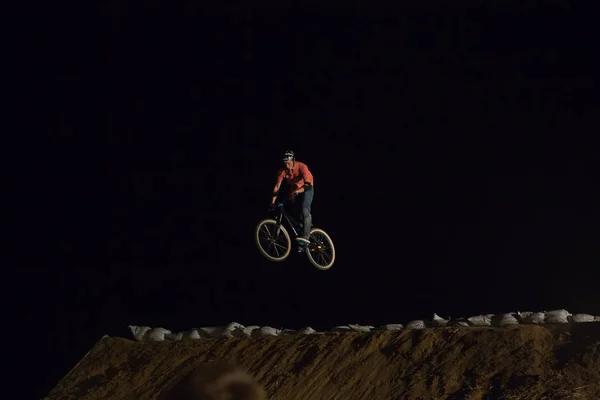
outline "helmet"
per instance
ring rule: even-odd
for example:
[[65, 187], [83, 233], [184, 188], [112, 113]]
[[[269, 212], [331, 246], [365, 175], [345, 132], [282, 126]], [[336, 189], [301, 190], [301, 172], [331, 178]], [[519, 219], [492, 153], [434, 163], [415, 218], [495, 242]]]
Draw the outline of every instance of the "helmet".
[[295, 154], [294, 152], [290, 150], [286, 150], [282, 158], [283, 161], [290, 160], [294, 160], [295, 158]]

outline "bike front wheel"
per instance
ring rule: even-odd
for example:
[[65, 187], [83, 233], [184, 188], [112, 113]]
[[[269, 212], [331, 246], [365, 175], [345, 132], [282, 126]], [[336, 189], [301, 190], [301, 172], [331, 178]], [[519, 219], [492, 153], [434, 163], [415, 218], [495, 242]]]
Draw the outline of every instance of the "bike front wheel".
[[328, 234], [324, 230], [317, 228], [313, 228], [310, 233], [310, 243], [306, 245], [305, 252], [312, 265], [321, 270], [327, 270], [331, 268], [335, 260], [335, 248], [332, 240]]
[[280, 225], [273, 219], [266, 219], [259, 222], [255, 231], [255, 240], [258, 248], [262, 255], [268, 259], [275, 262], [280, 262], [284, 260], [289, 256], [291, 249], [291, 240], [289, 234], [284, 226]]

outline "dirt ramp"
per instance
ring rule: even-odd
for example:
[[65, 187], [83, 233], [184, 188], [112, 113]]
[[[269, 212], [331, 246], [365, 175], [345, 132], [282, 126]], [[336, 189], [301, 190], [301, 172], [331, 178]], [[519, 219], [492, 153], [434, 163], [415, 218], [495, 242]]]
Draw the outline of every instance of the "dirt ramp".
[[484, 400], [600, 399], [600, 323], [591, 323], [557, 328], [536, 326], [486, 327], [452, 327], [405, 331], [379, 331], [367, 333], [332, 333], [297, 336], [264, 337], [258, 339], [236, 338], [206, 339], [141, 343], [119, 338], [103, 338], [66, 378], [60, 381], [46, 400], [88, 399], [92, 400], [127, 399], [145, 400], [213, 399], [202, 396], [237, 387], [240, 396], [229, 399], [260, 399], [261, 391], [257, 382], [264, 388], [269, 399], [304, 400], [337, 399]]
[[169, 390], [160, 396], [158, 400], [266, 400], [266, 393], [262, 386], [243, 368], [239, 365], [227, 362], [213, 362], [211, 363], [203, 363], [195, 367]]

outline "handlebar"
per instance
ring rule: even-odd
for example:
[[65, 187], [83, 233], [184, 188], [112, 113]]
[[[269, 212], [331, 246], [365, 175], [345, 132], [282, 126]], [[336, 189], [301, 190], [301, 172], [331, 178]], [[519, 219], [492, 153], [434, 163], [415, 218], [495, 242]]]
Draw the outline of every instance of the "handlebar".
[[277, 203], [274, 203], [270, 208], [271, 210], [275, 210], [279, 208], [283, 208], [286, 202], [286, 201], [290, 201], [288, 200], [281, 200]]

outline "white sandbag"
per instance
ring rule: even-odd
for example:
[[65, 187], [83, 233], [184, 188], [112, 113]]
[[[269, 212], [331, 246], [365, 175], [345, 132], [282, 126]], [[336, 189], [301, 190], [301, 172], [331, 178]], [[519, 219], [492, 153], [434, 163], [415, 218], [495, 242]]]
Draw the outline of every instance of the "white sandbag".
[[467, 327], [471, 326], [471, 325], [467, 318], [461, 317], [455, 320], [450, 320], [448, 324], [450, 326], [463, 327]]
[[149, 332], [151, 331], [151, 328], [147, 326], [137, 326], [129, 325], [128, 327], [130, 330], [135, 340], [141, 342], [145, 341]]
[[494, 315], [491, 320], [492, 321], [492, 325], [498, 327], [502, 327], [512, 325], [519, 325], [519, 322], [516, 317], [514, 313], [502, 313], [504, 314]]
[[245, 326], [241, 325], [237, 327], [236, 327], [232, 330], [231, 331], [231, 336], [229, 337], [235, 337], [237, 338], [246, 337], [248, 336], [244, 335], [244, 331], [246, 328]]
[[351, 331], [367, 333], [371, 331], [374, 327], [372, 326], [365, 326], [353, 324], [351, 324], [347, 326], [349, 327]]
[[405, 329], [410, 330], [416, 330], [425, 329], [426, 327], [425, 321], [423, 320], [412, 320], [414, 321], [410, 321], [406, 324]]
[[595, 322], [600, 322], [600, 316], [595, 316]]
[[280, 333], [278, 334], [281, 336], [286, 336], [295, 335], [297, 334], [296, 330], [290, 329], [282, 329]]
[[298, 335], [306, 335], [318, 333], [313, 328], [309, 327], [304, 327], [300, 329], [297, 332]]
[[251, 336], [253, 338], [265, 337], [270, 336], [276, 336], [279, 334], [280, 330], [269, 326], [264, 326], [257, 329], [253, 330]]
[[434, 313], [431, 322], [430, 320], [430, 325], [433, 327], [440, 327], [448, 325], [449, 319], [444, 319], [436, 314], [437, 313]]
[[376, 330], [395, 331], [403, 330], [404, 328], [403, 324], [386, 324], [386, 325], [376, 328]]
[[219, 338], [222, 331], [222, 327], [218, 326], [214, 326], [212, 327], [202, 327], [198, 329], [198, 332], [202, 338]]
[[165, 336], [170, 334], [173, 333], [169, 330], [164, 328], [158, 327], [159, 328], [154, 328], [149, 332], [148, 333], [146, 340], [151, 341], [163, 341], [165, 340]]
[[254, 325], [250, 325], [252, 326], [247, 326], [243, 328], [241, 332], [237, 332], [235, 333], [241, 337], [252, 337], [252, 332], [256, 330], [260, 329], [260, 326]]
[[181, 332], [179, 332], [175, 333], [165, 334], [165, 340], [178, 341], [182, 340], [183, 336], [183, 333]]
[[269, 326], [265, 326], [260, 328], [261, 335], [266, 336], [277, 336], [280, 334], [281, 330], [281, 329], [276, 328]]
[[350, 331], [350, 327], [348, 326], [336, 326], [329, 331], [332, 332], [348, 332]]
[[522, 324], [543, 324], [545, 319], [545, 312], [517, 312], [517, 317]]
[[220, 337], [228, 337], [230, 338], [234, 336], [234, 332], [244, 331], [242, 330], [246, 327], [245, 326], [239, 323], [235, 322], [231, 322], [226, 325], [222, 327], [221, 331], [219, 334]]
[[561, 309], [557, 310], [553, 310], [545, 313], [545, 317], [544, 322], [550, 324], [557, 324], [568, 323], [568, 318], [571, 314], [566, 310], [564, 309]]
[[182, 334], [182, 340], [193, 340], [200, 339], [201, 337], [198, 331], [198, 329], [190, 329], [192, 330], [183, 331]]
[[594, 322], [595, 318], [593, 315], [582, 313], [578, 313], [572, 315], [568, 317], [568, 321], [574, 323], [579, 323]]
[[491, 326], [492, 324], [492, 318], [495, 316], [492, 314], [487, 314], [483, 315], [479, 315], [466, 318], [470, 326]]

